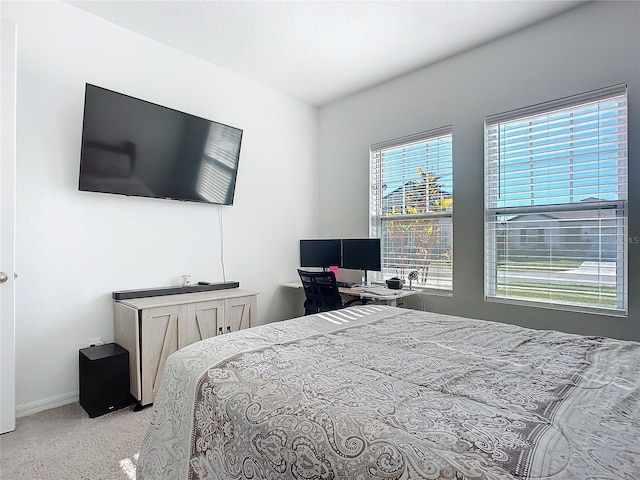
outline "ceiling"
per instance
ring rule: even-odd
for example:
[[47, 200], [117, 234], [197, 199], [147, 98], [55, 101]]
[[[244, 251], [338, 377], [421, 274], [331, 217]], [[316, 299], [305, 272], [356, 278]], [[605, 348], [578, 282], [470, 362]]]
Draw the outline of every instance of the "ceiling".
[[313, 105], [320, 106], [482, 44], [551, 17], [586, 2], [577, 0], [401, 1], [283, 1], [88, 1], [68, 1], [77, 7], [124, 27]]

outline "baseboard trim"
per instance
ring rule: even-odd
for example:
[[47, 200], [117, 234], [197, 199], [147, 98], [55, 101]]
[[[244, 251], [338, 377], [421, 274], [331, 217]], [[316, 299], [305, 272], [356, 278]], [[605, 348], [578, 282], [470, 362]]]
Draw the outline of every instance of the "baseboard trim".
[[46, 410], [62, 406], [70, 403], [79, 402], [79, 392], [76, 391], [44, 399], [29, 403], [16, 406], [16, 418], [24, 417]]

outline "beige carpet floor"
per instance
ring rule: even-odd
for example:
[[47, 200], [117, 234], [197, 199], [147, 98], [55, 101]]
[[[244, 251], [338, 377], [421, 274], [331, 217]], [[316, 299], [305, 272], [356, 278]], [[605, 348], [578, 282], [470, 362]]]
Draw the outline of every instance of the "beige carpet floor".
[[89, 418], [79, 404], [75, 403], [17, 419], [15, 431], [0, 435], [0, 479], [5, 480], [22, 479], [39, 480], [134, 480], [138, 453], [151, 418], [152, 406], [138, 412], [133, 412], [133, 406], [95, 418]]

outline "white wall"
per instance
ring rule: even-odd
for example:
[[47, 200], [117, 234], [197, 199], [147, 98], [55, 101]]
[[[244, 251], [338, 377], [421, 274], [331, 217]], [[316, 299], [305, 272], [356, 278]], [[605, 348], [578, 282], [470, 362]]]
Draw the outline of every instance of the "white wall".
[[423, 295], [426, 309], [445, 313], [514, 323], [536, 328], [553, 328], [567, 331], [640, 340], [640, 244], [629, 244], [629, 318], [619, 318], [488, 303], [483, 300], [483, 130], [485, 116], [615, 84], [628, 83], [629, 116], [630, 238], [640, 238], [640, 68], [640, 2], [597, 2], [590, 3], [542, 23], [322, 108], [320, 112], [319, 164], [320, 168], [320, 234], [337, 237], [368, 235], [368, 191], [369, 145], [447, 125], [453, 126], [454, 194], [454, 297]]
[[[68, 4], [57, 2], [1, 2], [2, 15], [18, 24], [16, 268], [19, 276], [16, 286], [16, 402], [19, 415], [75, 400], [78, 392], [78, 349], [87, 346], [89, 338], [102, 337], [106, 343], [113, 340], [111, 291], [177, 285], [181, 273], [190, 273], [194, 281], [238, 280], [242, 288], [258, 291], [258, 324], [293, 316], [297, 309], [279, 283], [295, 279], [298, 239], [317, 235], [317, 109], [93, 16]], [[87, 82], [244, 129], [234, 207], [227, 207], [82, 192], [77, 189], [79, 167], [84, 88]], [[220, 259], [223, 232], [225, 277]]]

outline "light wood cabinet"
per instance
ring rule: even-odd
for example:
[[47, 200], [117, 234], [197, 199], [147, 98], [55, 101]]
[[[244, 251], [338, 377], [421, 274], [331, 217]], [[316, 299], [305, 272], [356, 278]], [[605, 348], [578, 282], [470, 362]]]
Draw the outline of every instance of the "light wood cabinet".
[[253, 326], [256, 318], [257, 310], [257, 293], [235, 288], [223, 290], [122, 300], [118, 300], [114, 302], [115, 341], [130, 352], [130, 392], [143, 406], [152, 403], [159, 388], [166, 360], [172, 353], [185, 346], [207, 338]]

